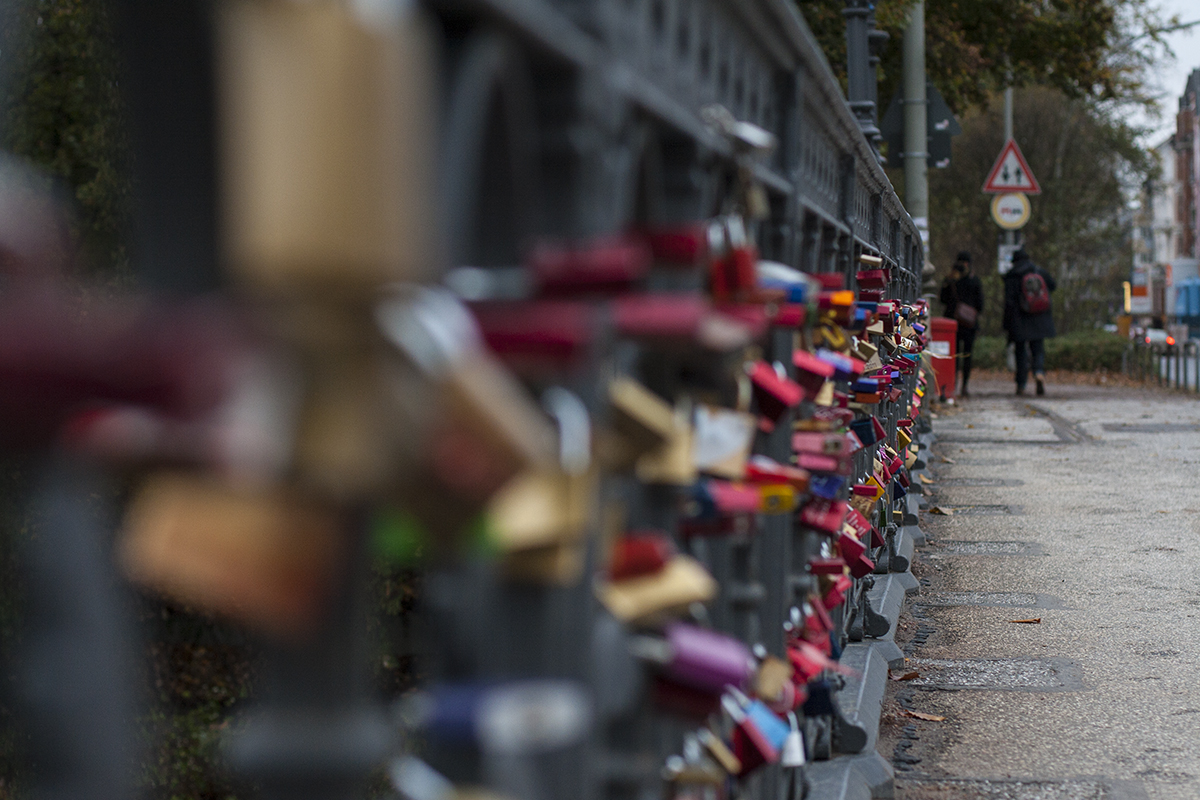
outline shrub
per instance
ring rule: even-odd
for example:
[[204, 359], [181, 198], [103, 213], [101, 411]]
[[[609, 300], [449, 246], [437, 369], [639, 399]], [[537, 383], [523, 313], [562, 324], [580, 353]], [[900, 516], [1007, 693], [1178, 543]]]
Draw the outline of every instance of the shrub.
[[[1117, 334], [1100, 331], [1081, 331], [1046, 340], [1046, 369], [1082, 372], [1108, 371], [1120, 372], [1122, 364], [1122, 353], [1130, 344], [1128, 339]], [[1006, 339], [1002, 337], [978, 337], [973, 352], [973, 366], [982, 369], [1006, 369], [1005, 356]]]

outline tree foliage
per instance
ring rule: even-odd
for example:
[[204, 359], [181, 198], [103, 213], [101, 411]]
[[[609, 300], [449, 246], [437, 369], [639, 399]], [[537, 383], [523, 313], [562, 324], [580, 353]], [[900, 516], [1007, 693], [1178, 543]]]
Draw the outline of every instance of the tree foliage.
[[[1150, 173], [1153, 161], [1135, 142], [1135, 131], [1081, 99], [1068, 97], [1053, 88], [1037, 87], [1014, 92], [1014, 127], [1031, 168], [1044, 192], [1032, 198], [1032, 221], [1022, 231], [1026, 248], [1035, 261], [1056, 277], [1055, 314], [1060, 332], [1093, 328], [1097, 322], [1108, 322], [1123, 298], [1121, 284], [1127, 277], [1132, 258], [1125, 187]], [[975, 271], [982, 277], [987, 297], [981, 332], [999, 335], [1003, 297], [996, 261], [999, 230], [990, 217], [990, 196], [981, 193], [981, 187], [1003, 144], [1003, 126], [999, 102], [987, 108], [971, 110], [962, 120], [964, 133], [954, 140], [952, 166], [929, 172], [931, 242], [930, 261], [939, 267], [939, 281], [960, 249], [973, 251]]]
[[[1161, 34], [1171, 21], [1164, 22], [1150, 0], [925, 0], [927, 73], [953, 110], [960, 113], [986, 102], [990, 95], [1006, 86], [1050, 86], [1070, 98], [1150, 104], [1154, 101], [1146, 84], [1147, 72], [1165, 47]], [[877, 27], [891, 34], [881, 60], [879, 98], [885, 106], [901, 83], [902, 38], [914, 0], [878, 0], [875, 5]], [[845, 37], [844, 0], [795, 0], [838, 76], [845, 78]]]
[[0, 46], [7, 66], [0, 108], [3, 124], [0, 147], [23, 157], [61, 181], [74, 200], [78, 216], [74, 223], [85, 261], [98, 274], [111, 276], [128, 270], [123, 239], [131, 193], [126, 164], [127, 138], [118, 83], [118, 60], [106, 4], [100, 0], [18, 0], [9, 4], [0, 26]]

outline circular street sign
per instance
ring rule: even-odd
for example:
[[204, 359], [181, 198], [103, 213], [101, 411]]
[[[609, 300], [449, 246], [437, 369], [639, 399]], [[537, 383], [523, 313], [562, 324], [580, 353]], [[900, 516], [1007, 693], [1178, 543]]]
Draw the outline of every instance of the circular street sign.
[[1029, 221], [1031, 213], [1031, 204], [1024, 194], [1011, 193], [1013, 194], [996, 195], [991, 204], [991, 211], [993, 219], [1000, 227], [1006, 230], [1016, 230], [1022, 228]]

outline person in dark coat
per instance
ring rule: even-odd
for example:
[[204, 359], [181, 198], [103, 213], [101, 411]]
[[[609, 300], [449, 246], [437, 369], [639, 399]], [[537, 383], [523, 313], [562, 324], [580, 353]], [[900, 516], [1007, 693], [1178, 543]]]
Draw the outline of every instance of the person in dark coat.
[[1016, 395], [1023, 395], [1031, 366], [1036, 384], [1036, 393], [1044, 396], [1044, 340], [1056, 336], [1052, 312], [1048, 309], [1039, 313], [1028, 313], [1023, 310], [1021, 302], [1023, 278], [1031, 273], [1036, 273], [1042, 277], [1049, 292], [1053, 292], [1057, 286], [1053, 277], [1034, 263], [1022, 248], [1013, 253], [1013, 267], [1004, 277], [1005, 299], [1003, 328], [1007, 331], [1009, 341], [1015, 343], [1016, 367]]
[[[956, 374], [961, 376], [961, 397], [969, 397], [968, 384], [971, 371], [973, 347], [978, 327], [978, 315], [982, 312], [984, 301], [982, 284], [978, 276], [974, 275], [971, 268], [971, 254], [967, 251], [960, 251], [957, 256], [949, 276], [942, 285], [940, 299], [944, 306], [943, 316], [958, 321], [956, 340]], [[977, 318], [973, 321], [966, 318], [969, 314], [957, 313], [960, 302], [974, 309]]]

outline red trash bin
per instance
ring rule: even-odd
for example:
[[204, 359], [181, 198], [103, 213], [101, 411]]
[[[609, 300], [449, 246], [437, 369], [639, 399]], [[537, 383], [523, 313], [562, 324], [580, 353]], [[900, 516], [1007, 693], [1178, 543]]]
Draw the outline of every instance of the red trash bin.
[[956, 336], [958, 324], [956, 320], [938, 317], [931, 320], [931, 339], [928, 349], [931, 354], [934, 371], [939, 387], [940, 396], [944, 399], [955, 397], [956, 387], [955, 371], [956, 357]]

